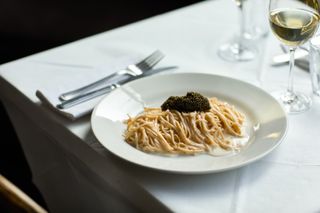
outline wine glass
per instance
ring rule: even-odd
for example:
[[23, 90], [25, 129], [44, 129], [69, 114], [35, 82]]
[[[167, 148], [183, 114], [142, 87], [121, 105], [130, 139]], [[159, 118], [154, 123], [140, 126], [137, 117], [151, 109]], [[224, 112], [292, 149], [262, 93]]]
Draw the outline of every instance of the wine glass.
[[240, 34], [233, 39], [227, 43], [222, 45], [219, 49], [218, 51], [218, 55], [223, 59], [229, 61], [247, 61], [252, 59], [256, 56], [257, 52], [256, 48], [251, 44], [250, 43], [250, 38], [246, 38], [245, 25], [245, 17], [246, 15], [244, 9], [244, 5], [246, 0], [234, 0], [240, 12], [240, 18], [239, 16], [240, 24]]
[[301, 93], [295, 92], [293, 88], [293, 73], [292, 73], [294, 66], [294, 56], [296, 48], [306, 42], [314, 35], [317, 30], [320, 17], [317, 10], [318, 6], [317, 0], [269, 0], [269, 20], [272, 31], [277, 38], [285, 45], [289, 48], [290, 56], [288, 86], [286, 91], [278, 92], [274, 94], [283, 105], [285, 109], [288, 113], [300, 113], [308, 110], [311, 106], [312, 102], [310, 97]]

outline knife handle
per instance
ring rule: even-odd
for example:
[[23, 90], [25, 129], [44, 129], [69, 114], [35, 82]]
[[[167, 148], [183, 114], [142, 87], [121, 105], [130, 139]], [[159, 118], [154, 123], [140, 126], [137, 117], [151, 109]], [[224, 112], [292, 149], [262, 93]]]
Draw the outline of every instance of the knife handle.
[[103, 78], [99, 80], [82, 87], [62, 94], [59, 97], [60, 100], [63, 101], [69, 100], [74, 98], [80, 95], [85, 94], [89, 91], [102, 85], [109, 81], [109, 80], [114, 78], [114, 77], [122, 75], [127, 74], [130, 72], [126, 70], [121, 70], [119, 71], [114, 73]]
[[82, 94], [78, 96], [72, 98], [68, 100], [62, 102], [56, 106], [57, 108], [62, 109], [66, 109], [84, 102], [90, 100], [94, 98], [110, 92], [115, 89], [119, 87], [119, 85], [117, 84], [112, 84], [90, 92]]

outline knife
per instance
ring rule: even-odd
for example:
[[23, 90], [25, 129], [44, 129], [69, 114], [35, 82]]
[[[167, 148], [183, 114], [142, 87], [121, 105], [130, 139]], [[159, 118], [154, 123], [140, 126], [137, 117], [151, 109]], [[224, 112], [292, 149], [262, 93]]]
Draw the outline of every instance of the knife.
[[[271, 66], [278, 66], [283, 65], [289, 62], [290, 60], [290, 55], [289, 53], [285, 53], [283, 54], [277, 55], [272, 58]], [[295, 54], [294, 58], [298, 61], [299, 59], [302, 59], [307, 60], [306, 58], [308, 55], [309, 54], [307, 50], [301, 49], [297, 49], [295, 53]], [[303, 60], [300, 60], [301, 61]]]
[[108, 85], [98, 89], [89, 92], [75, 97], [65, 101], [62, 101], [60, 104], [56, 105], [57, 108], [62, 109], [66, 109], [94, 98], [110, 92], [124, 84], [137, 79], [151, 75], [152, 75], [156, 74], [160, 72], [179, 68], [176, 66], [171, 66], [169, 67], [165, 67], [151, 70], [141, 75], [133, 77], [129, 77], [122, 79], [116, 83]]

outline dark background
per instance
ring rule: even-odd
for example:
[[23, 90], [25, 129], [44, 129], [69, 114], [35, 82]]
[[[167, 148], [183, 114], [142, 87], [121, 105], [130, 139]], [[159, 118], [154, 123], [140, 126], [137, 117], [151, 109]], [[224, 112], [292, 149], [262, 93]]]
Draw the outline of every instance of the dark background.
[[[0, 0], [0, 64], [7, 62], [60, 45], [101, 32], [121, 26], [156, 15], [200, 1], [201, 0], [163, 0], [159, 1], [149, 0], [119, 0], [115, 1], [107, 0], [79, 0], [75, 1], [67, 0]], [[0, 114], [1, 126], [4, 127], [1, 131], [0, 158], [0, 173], [11, 181], [42, 206], [47, 207], [36, 187], [32, 184], [31, 180], [32, 176], [16, 135], [8, 117], [1, 103], [0, 104]], [[0, 196], [0, 208], [2, 203], [3, 204]]]

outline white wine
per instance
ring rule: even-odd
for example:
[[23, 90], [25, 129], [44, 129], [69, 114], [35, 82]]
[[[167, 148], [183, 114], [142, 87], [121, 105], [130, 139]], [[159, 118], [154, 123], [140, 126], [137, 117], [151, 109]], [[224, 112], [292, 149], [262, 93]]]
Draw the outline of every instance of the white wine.
[[270, 12], [269, 20], [272, 30], [278, 39], [285, 44], [289, 46], [298, 46], [304, 43], [313, 36], [316, 31], [318, 26], [319, 18], [320, 18], [318, 14], [311, 11], [306, 10], [302, 9], [295, 9], [284, 8], [280, 9], [277, 9]]

